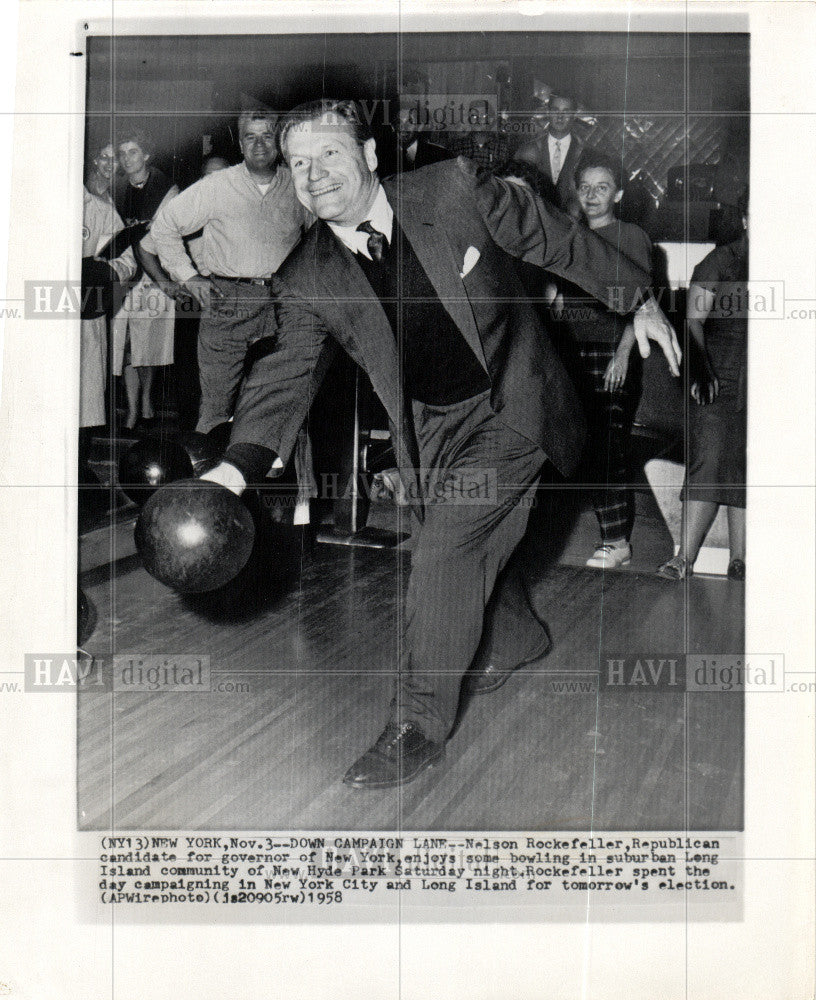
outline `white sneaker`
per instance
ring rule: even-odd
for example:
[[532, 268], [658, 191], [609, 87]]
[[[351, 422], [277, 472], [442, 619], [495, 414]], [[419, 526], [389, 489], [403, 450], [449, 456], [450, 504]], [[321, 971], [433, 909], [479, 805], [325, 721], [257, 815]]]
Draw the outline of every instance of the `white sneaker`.
[[628, 542], [621, 545], [613, 544], [604, 544], [597, 548], [592, 557], [584, 564], [589, 567], [608, 569], [613, 569], [627, 564], [631, 561], [632, 549]]

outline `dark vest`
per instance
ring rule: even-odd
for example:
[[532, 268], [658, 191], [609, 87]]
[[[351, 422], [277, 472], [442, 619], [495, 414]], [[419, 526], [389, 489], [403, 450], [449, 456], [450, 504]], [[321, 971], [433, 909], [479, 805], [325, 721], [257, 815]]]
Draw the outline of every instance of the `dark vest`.
[[472, 397], [490, 388], [489, 377], [443, 305], [412, 247], [394, 218], [391, 245], [382, 262], [373, 261], [361, 253], [355, 256], [383, 307], [399, 345], [403, 388], [408, 397], [430, 405], [449, 405]]

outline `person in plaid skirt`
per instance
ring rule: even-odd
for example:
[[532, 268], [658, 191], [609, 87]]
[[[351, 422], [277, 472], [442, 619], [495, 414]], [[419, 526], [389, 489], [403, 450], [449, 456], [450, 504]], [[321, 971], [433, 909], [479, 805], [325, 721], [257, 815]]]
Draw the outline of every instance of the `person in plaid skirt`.
[[[554, 308], [576, 342], [578, 357], [578, 375], [589, 431], [582, 476], [591, 486], [592, 500], [600, 531], [600, 543], [585, 565], [604, 569], [620, 567], [630, 562], [632, 553], [630, 541], [634, 510], [632, 489], [628, 484], [628, 447], [632, 421], [639, 396], [639, 364], [630, 358], [635, 339], [632, 318], [611, 312], [599, 303], [588, 301], [582, 293], [573, 296], [574, 286], [560, 285]], [[576, 191], [584, 219], [595, 233], [616, 247], [619, 253], [651, 273], [652, 246], [648, 236], [640, 227], [616, 219], [615, 207], [623, 195], [620, 165], [601, 151], [586, 148], [575, 170]]]

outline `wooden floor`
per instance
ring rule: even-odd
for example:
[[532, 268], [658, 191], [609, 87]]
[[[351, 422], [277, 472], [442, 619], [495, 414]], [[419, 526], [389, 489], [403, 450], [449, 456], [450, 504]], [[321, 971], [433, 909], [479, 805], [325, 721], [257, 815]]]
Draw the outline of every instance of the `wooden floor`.
[[295, 549], [275, 572], [265, 570], [243, 591], [221, 600], [180, 598], [151, 579], [133, 557], [120, 560], [114, 576], [100, 569], [84, 575], [83, 588], [98, 607], [98, 625], [84, 648], [104, 663], [113, 654], [209, 655], [216, 682], [250, 689], [202, 693], [110, 693], [81, 690], [78, 702], [78, 776], [80, 828], [343, 830], [737, 829], [742, 827], [743, 698], [737, 694], [678, 694], [564, 690], [564, 680], [583, 681], [610, 656], [739, 653], [743, 648], [743, 586], [728, 580], [693, 578], [686, 585], [668, 583], [642, 572], [607, 572], [556, 564], [544, 572], [534, 598], [550, 625], [556, 648], [546, 659], [512, 678], [499, 692], [466, 703], [442, 764], [403, 789], [361, 793], [340, 783], [347, 766], [378, 736], [385, 719], [398, 647], [399, 617], [410, 560], [407, 552], [318, 545], [312, 558]]

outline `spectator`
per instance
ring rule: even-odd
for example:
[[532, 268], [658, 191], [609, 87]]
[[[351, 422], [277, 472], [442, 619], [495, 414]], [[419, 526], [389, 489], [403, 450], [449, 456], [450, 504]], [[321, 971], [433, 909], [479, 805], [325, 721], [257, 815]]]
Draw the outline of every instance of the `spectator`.
[[699, 370], [692, 377], [690, 392], [695, 404], [690, 411], [688, 468], [683, 493], [683, 511], [679, 553], [656, 570], [660, 577], [679, 581], [692, 573], [700, 548], [721, 504], [727, 508], [730, 557], [728, 576], [739, 581], [745, 579], [745, 563], [747, 339], [747, 317], [741, 303], [746, 302], [748, 274], [748, 192], [741, 197], [739, 205], [744, 233], [739, 240], [710, 252], [693, 271], [687, 302], [687, 324], [690, 337], [697, 349]]
[[[238, 124], [243, 163], [214, 172], [193, 184], [159, 212], [152, 230], [162, 264], [202, 308], [198, 337], [198, 355], [201, 401], [197, 430], [203, 434], [231, 419], [251, 344], [275, 336], [275, 320], [271, 302], [272, 277], [314, 219], [296, 198], [289, 168], [278, 159], [275, 117], [264, 110], [242, 112]], [[308, 522], [308, 497], [316, 496], [310, 446], [305, 430], [299, 436], [295, 459], [299, 490], [294, 523]], [[183, 238], [201, 230], [201, 237], [188, 252]]]
[[[272, 277], [312, 220], [296, 199], [289, 169], [278, 161], [275, 120], [267, 111], [243, 112], [238, 123], [243, 163], [210, 173], [189, 187], [158, 214], [152, 232], [163, 267], [197, 300], [202, 310], [198, 342], [202, 401], [197, 429], [204, 434], [231, 418], [249, 345], [263, 336], [274, 336], [274, 312], [269, 308]], [[193, 248], [193, 260], [183, 239], [201, 230], [201, 236]]]
[[85, 187], [89, 193], [111, 201], [116, 165], [116, 155], [112, 144], [106, 143], [97, 150], [92, 157], [90, 168], [87, 172]]
[[395, 124], [398, 147], [398, 161], [395, 172], [402, 172], [416, 169], [452, 158], [452, 153], [445, 147], [430, 140], [417, 120], [416, 104], [404, 101], [399, 104], [397, 120]]
[[173, 364], [174, 303], [169, 278], [142, 254], [140, 245], [158, 209], [178, 193], [178, 188], [162, 171], [151, 165], [152, 143], [142, 131], [134, 130], [120, 138], [117, 144], [119, 161], [128, 181], [121, 203], [121, 211], [136, 258], [142, 269], [142, 274], [112, 322], [114, 375], [124, 375], [127, 405], [125, 426], [129, 429], [149, 427], [155, 418], [152, 394], [155, 367]]
[[463, 155], [489, 170], [493, 171], [507, 160], [509, 153], [509, 145], [505, 136], [497, 131], [497, 119], [493, 119], [487, 100], [477, 100], [470, 104], [467, 118], [468, 130], [453, 141], [451, 148], [453, 155]]
[[[80, 328], [80, 391], [79, 428], [102, 426], [106, 423], [105, 398], [107, 363], [107, 326], [111, 304], [111, 282], [131, 278], [137, 269], [132, 250], [128, 248], [116, 259], [105, 261], [98, 256], [114, 236], [123, 229], [124, 225], [110, 198], [109, 185], [105, 194], [95, 193], [85, 188], [83, 202], [83, 307]], [[97, 151], [92, 160], [94, 167], [88, 177], [112, 181], [114, 160], [112, 145], [106, 144]], [[96, 183], [97, 192], [101, 185]]]
[[567, 96], [550, 95], [546, 120], [546, 132], [519, 147], [515, 154], [515, 159], [527, 162], [538, 168], [553, 184], [555, 192], [555, 203], [564, 210], [578, 217], [580, 209], [574, 182], [574, 173], [582, 152], [582, 143], [579, 136], [573, 132], [576, 108], [576, 100]]
[[[562, 284], [556, 298], [556, 312], [561, 314], [561, 326], [572, 336], [577, 352], [577, 365], [570, 368], [576, 373], [589, 430], [582, 468], [583, 477], [592, 485], [592, 501], [600, 531], [600, 544], [586, 562], [587, 566], [604, 569], [618, 568], [631, 562], [632, 550], [630, 541], [634, 514], [633, 493], [628, 484], [628, 455], [631, 426], [639, 395], [638, 372], [632, 371], [630, 358], [635, 339], [632, 318], [612, 313], [602, 305], [582, 298], [579, 288]], [[574, 182], [584, 221], [594, 233], [616, 248], [621, 257], [635, 262], [644, 271], [651, 272], [652, 246], [647, 234], [637, 226], [617, 220], [614, 209], [623, 196], [620, 164], [596, 149], [584, 149], [575, 173]]]

